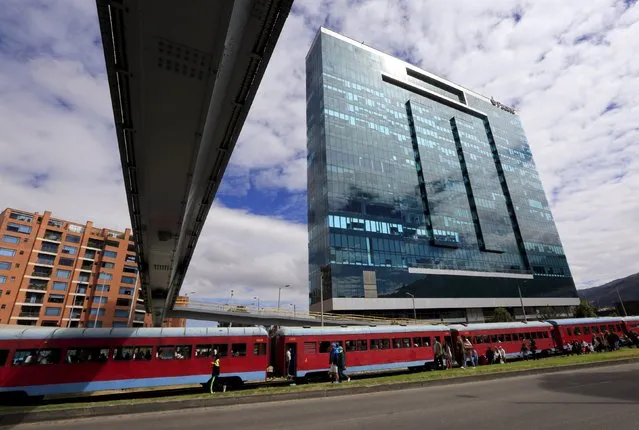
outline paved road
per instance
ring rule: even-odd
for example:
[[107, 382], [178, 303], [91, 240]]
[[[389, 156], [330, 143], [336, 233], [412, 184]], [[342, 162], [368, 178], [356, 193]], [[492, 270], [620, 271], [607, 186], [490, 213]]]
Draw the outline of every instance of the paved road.
[[67, 430], [111, 430], [115, 428], [145, 430], [222, 428], [249, 430], [289, 429], [324, 430], [328, 428], [365, 429], [369, 430], [434, 429], [511, 430], [515, 428], [538, 429], [584, 430], [595, 429], [636, 430], [639, 426], [639, 364], [631, 364], [585, 370], [473, 383], [352, 396], [250, 405], [246, 405], [97, 418], [91, 418], [66, 421], [17, 425], [14, 429]]

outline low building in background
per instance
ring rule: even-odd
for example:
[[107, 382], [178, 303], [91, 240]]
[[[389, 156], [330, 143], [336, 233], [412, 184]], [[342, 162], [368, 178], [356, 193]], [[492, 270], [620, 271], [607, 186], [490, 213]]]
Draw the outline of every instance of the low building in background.
[[123, 232], [94, 227], [91, 220], [82, 224], [52, 217], [51, 212], [33, 213], [12, 209], [5, 209], [0, 215], [0, 324], [39, 326], [78, 327], [143, 327], [145, 319], [144, 300], [139, 297], [138, 272], [136, 249], [130, 228]]

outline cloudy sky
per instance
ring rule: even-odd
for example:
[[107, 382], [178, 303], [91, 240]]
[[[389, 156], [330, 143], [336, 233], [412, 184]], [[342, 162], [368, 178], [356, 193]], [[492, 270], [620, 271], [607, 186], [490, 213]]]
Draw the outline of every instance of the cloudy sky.
[[[233, 288], [235, 299], [250, 302], [255, 295], [268, 305], [276, 302], [278, 285], [290, 284], [281, 301], [304, 307], [308, 304], [306, 212], [304, 57], [320, 24], [496, 99], [518, 106], [578, 287], [592, 286], [639, 271], [639, 61], [635, 51], [639, 35], [639, 6], [633, 0], [520, 0], [419, 0], [329, 1], [296, 1], [271, 61], [195, 253], [183, 291], [202, 297], [225, 301]], [[56, 216], [79, 221], [91, 219], [99, 226], [123, 230], [129, 223], [95, 6], [90, 0], [27, 1], [3, 0], [0, 10], [0, 206], [35, 211], [51, 210]]]

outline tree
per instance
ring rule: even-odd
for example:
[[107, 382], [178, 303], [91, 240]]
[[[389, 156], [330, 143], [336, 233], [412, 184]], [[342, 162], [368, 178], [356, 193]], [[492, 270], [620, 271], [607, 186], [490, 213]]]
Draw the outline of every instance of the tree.
[[586, 300], [581, 300], [580, 304], [574, 308], [574, 318], [579, 318], [598, 317], [595, 308]]
[[510, 322], [514, 321], [514, 319], [512, 315], [505, 308], [499, 307], [500, 308], [495, 308], [492, 317], [492, 321], [495, 322]]
[[541, 308], [539, 314], [539, 318], [542, 320], [552, 320], [557, 318], [561, 318], [562, 316], [560, 312], [558, 312], [556, 308], [549, 306], [545, 306], [547, 307]]

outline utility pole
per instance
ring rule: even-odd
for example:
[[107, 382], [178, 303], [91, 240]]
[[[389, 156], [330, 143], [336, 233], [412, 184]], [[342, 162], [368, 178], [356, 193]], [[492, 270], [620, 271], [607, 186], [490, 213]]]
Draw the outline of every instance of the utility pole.
[[523, 299], [520, 287], [518, 285], [518, 289], [520, 301], [523, 313], [524, 318], [524, 322], [527, 322], [527, 318], [525, 308], [523, 301]]

